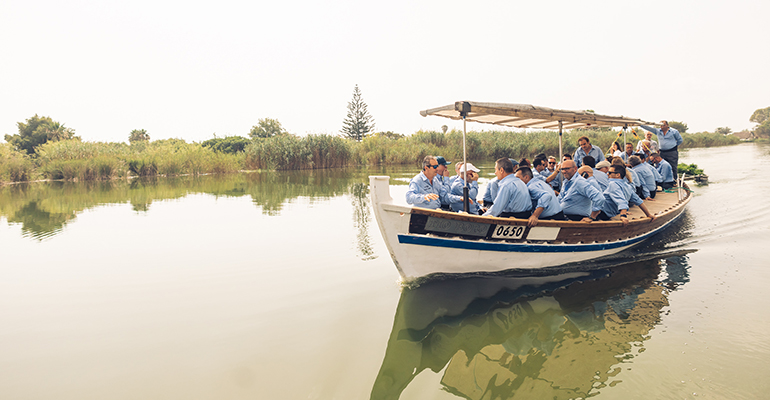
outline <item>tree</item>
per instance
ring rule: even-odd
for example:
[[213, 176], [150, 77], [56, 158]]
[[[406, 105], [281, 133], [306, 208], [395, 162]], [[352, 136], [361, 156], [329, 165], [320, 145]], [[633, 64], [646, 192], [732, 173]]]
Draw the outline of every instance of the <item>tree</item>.
[[49, 141], [57, 141], [75, 138], [73, 129], [66, 127], [62, 124], [53, 120], [49, 117], [41, 117], [36, 115], [26, 120], [26, 123], [22, 122], [17, 123], [19, 133], [14, 135], [5, 135], [5, 140], [20, 151], [24, 151], [30, 155], [35, 154], [35, 148]]
[[770, 107], [761, 109], [757, 109], [750, 118], [750, 121], [758, 124], [752, 132], [756, 137], [761, 138], [770, 138]]
[[368, 112], [366, 103], [362, 99], [361, 93], [357, 85], [354, 86], [353, 99], [347, 104], [348, 111], [346, 119], [343, 122], [343, 126], [341, 133], [348, 138], [360, 141], [370, 133], [374, 131], [374, 120]]
[[758, 109], [754, 112], [750, 118], [750, 121], [759, 124], [761, 124], [765, 122], [769, 119], [770, 119], [770, 107], [766, 107], [768, 108]]
[[733, 133], [732, 132], [731, 128], [727, 127], [718, 127], [720, 128], [716, 128], [715, 133], [720, 134], [727, 135], [731, 133]]
[[679, 132], [681, 133], [685, 133], [687, 131], [688, 127], [686, 123], [679, 121], [668, 121], [670, 127], [675, 129]]
[[149, 142], [150, 141], [150, 137], [146, 131], [147, 130], [141, 129], [135, 129], [130, 132], [129, 138], [128, 140], [130, 144], [145, 142]]
[[258, 120], [258, 125], [253, 126], [249, 134], [253, 139], [260, 138], [267, 138], [282, 135], [289, 134], [283, 128], [278, 120], [269, 118], [264, 118]]

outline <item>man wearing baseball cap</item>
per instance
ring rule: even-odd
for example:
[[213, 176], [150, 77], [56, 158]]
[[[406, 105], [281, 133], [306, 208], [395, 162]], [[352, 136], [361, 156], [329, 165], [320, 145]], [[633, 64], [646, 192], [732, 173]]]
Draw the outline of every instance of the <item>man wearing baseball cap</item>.
[[480, 170], [471, 163], [465, 163], [460, 169], [460, 175], [454, 181], [451, 188], [451, 194], [455, 196], [459, 196], [460, 201], [452, 201], [450, 205], [451, 209], [456, 212], [464, 211], [463, 198], [463, 189], [466, 184], [466, 175], [469, 189], [469, 208], [468, 212], [471, 214], [478, 214], [479, 208], [476, 200], [478, 193], [478, 179]]

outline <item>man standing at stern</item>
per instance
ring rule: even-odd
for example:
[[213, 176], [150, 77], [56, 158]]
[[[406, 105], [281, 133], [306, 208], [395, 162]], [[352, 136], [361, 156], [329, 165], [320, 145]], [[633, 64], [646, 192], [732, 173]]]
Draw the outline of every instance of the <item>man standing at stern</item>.
[[677, 167], [678, 165], [678, 146], [683, 143], [682, 135], [675, 129], [669, 127], [667, 120], [662, 120], [660, 129], [644, 125], [641, 125], [641, 128], [656, 134], [659, 142], [660, 156], [669, 163], [672, 168], [672, 172], [675, 180], [678, 175]]

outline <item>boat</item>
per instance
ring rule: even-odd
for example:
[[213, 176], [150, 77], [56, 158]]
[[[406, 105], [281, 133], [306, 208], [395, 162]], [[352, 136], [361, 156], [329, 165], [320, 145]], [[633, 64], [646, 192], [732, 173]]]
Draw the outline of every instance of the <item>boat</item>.
[[[498, 273], [506, 271], [546, 271], [562, 266], [600, 258], [608, 257], [638, 245], [666, 228], [681, 216], [692, 196], [686, 184], [681, 179], [673, 191], [659, 191], [654, 201], [645, 203], [647, 209], [657, 217], [651, 222], [638, 207], [631, 207], [627, 226], [616, 217], [609, 221], [583, 222], [540, 220], [536, 226], [528, 227], [526, 219], [490, 217], [413, 207], [390, 196], [389, 176], [369, 176], [371, 202], [378, 225], [392, 259], [403, 281], [407, 283], [459, 274]], [[461, 102], [420, 112], [424, 116], [435, 115], [463, 121], [464, 135], [467, 121], [523, 128], [558, 129], [560, 153], [562, 149], [561, 138], [564, 129], [583, 127], [620, 127], [625, 132], [629, 127], [656, 124], [629, 117], [600, 115], [591, 112], [560, 110], [521, 104]]]

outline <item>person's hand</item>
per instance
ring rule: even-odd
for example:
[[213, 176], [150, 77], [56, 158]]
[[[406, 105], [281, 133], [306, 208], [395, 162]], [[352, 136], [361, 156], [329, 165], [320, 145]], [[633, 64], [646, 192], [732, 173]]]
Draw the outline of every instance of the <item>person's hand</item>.
[[653, 198], [649, 197], [644, 200], [646, 201], [655, 201]]
[[528, 224], [526, 224], [530, 227], [536, 226], [538, 222], [538, 217], [534, 215], [531, 215], [528, 220]]
[[442, 175], [445, 177], [449, 177], [450, 175], [449, 176], [449, 171], [448, 169], [444, 171]]
[[480, 176], [476, 173], [472, 171], [470, 177], [471, 181], [478, 181], [479, 177]]
[[628, 225], [629, 223], [628, 217], [626, 216], [621, 216], [621, 221], [624, 227]]
[[438, 195], [434, 193], [429, 193], [431, 194], [426, 194], [424, 197], [426, 201], [437, 200], [438, 200], [439, 196]]
[[589, 223], [594, 222], [592, 221], [594, 220], [589, 217], [584, 217], [581, 221], [581, 222], [585, 222]]
[[650, 221], [648, 222], [653, 222], [656, 218], [656, 214], [655, 216], [654, 214], [650, 216]]

